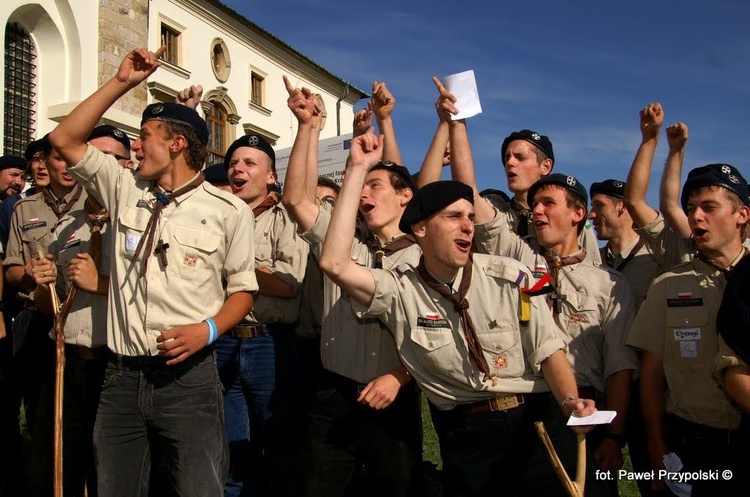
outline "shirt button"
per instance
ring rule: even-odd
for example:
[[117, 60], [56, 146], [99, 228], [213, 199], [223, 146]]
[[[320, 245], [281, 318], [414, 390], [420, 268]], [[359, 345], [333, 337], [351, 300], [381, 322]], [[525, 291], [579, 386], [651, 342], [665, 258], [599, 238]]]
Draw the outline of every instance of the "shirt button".
[[373, 357], [377, 356], [376, 355], [376, 353], [372, 352], [371, 355]]
[[164, 222], [167, 222], [168, 220], [168, 219], [166, 216], [162, 218], [163, 223]]

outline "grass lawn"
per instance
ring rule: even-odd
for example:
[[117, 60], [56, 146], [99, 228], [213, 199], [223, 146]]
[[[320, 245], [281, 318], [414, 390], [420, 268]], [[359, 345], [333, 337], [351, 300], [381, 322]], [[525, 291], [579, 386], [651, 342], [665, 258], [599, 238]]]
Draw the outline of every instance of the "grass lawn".
[[[437, 436], [434, 429], [426, 399], [423, 394], [421, 399], [422, 405], [423, 441], [423, 459], [434, 464], [439, 468], [442, 467]], [[637, 485], [635, 481], [619, 480], [618, 487], [620, 497], [640, 497]], [[632, 471], [632, 467], [628, 453], [626, 448], [623, 454], [624, 460], [624, 469]]]

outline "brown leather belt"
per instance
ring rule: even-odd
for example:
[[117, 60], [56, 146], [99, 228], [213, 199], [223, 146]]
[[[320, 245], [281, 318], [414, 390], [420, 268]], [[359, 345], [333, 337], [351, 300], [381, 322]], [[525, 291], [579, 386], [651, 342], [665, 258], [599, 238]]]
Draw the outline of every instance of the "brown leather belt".
[[83, 346], [71, 344], [65, 344], [65, 356], [69, 358], [74, 358], [84, 360], [102, 360], [108, 357], [109, 353], [108, 348], [103, 346], [101, 347], [91, 348]]
[[493, 398], [469, 404], [463, 404], [456, 407], [459, 408], [469, 413], [481, 413], [510, 410], [526, 402], [523, 394], [518, 394], [508, 393], [506, 394], [500, 394]]
[[245, 339], [268, 334], [268, 328], [266, 324], [262, 323], [255, 324], [245, 323], [239, 323], [238, 325], [228, 331], [227, 335], [234, 338]]

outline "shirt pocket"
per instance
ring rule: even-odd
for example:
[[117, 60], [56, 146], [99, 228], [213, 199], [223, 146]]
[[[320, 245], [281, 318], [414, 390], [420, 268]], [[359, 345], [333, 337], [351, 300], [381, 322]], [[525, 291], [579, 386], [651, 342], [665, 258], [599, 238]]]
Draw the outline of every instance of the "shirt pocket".
[[129, 260], [133, 260], [136, 248], [144, 234], [145, 229], [151, 214], [151, 213], [142, 208], [127, 207], [123, 212], [119, 219], [119, 223], [123, 234], [122, 242], [118, 250], [121, 256]]
[[522, 376], [526, 369], [522, 348], [520, 333], [513, 326], [503, 326], [477, 335], [478, 336], [484, 355], [493, 374], [500, 378], [516, 378]]
[[[666, 313], [667, 334], [666, 338], [665, 349], [671, 351], [669, 354], [674, 364], [678, 366], [680, 370], [686, 373], [692, 371], [701, 372], [708, 361], [712, 361], [718, 349], [715, 329], [708, 326], [710, 319], [708, 308], [704, 305], [686, 307], [668, 307]], [[666, 356], [665, 352], [665, 361], [669, 360]]]
[[50, 245], [54, 239], [53, 235], [49, 230], [47, 226], [43, 228], [37, 228], [28, 230], [21, 233], [21, 240], [23, 244], [28, 250], [31, 257], [37, 257], [39, 252], [47, 253]]
[[213, 273], [220, 271], [221, 267], [214, 267], [215, 255], [219, 247], [219, 241], [222, 235], [203, 229], [181, 225], [177, 225], [173, 236], [175, 248], [170, 247], [170, 251], [175, 251], [168, 254], [168, 269], [172, 268], [177, 277], [187, 280], [199, 282], [206, 282], [212, 278]]
[[448, 327], [436, 327], [416, 326], [411, 329], [410, 338], [414, 345], [413, 350], [419, 362], [431, 370], [434, 368], [440, 370], [444, 369], [451, 360], [451, 354], [455, 354], [455, 347], [449, 347], [449, 345], [454, 344], [453, 331]]

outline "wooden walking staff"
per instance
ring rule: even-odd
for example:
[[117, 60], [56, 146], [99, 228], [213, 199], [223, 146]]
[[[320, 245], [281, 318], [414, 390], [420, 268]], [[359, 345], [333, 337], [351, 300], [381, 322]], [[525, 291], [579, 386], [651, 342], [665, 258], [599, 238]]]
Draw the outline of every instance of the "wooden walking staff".
[[[63, 497], [63, 406], [64, 384], [65, 354], [65, 347], [64, 326], [75, 293], [75, 287], [72, 288], [62, 307], [55, 286], [54, 282], [49, 284], [49, 292], [54, 315], [55, 345], [55, 382], [54, 405], [53, 454], [54, 468], [53, 485], [54, 497]], [[44, 254], [40, 251], [38, 255], [40, 259], [44, 259]]]
[[575, 480], [571, 480], [561, 462], [542, 422], [538, 421], [535, 425], [538, 434], [544, 445], [554, 469], [570, 497], [583, 497], [586, 474], [586, 442], [584, 434], [577, 434], [577, 462]]

